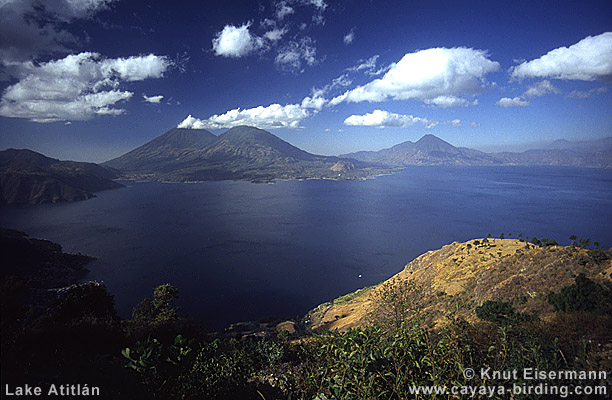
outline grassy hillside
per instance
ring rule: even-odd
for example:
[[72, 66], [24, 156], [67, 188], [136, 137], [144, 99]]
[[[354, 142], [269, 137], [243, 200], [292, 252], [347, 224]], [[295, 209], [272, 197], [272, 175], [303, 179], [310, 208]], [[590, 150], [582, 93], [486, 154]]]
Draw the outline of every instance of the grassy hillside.
[[379, 300], [386, 292], [401, 290], [410, 298], [410, 306], [403, 317], [410, 319], [417, 314], [435, 327], [444, 323], [446, 312], [455, 311], [457, 316], [469, 322], [478, 321], [474, 310], [486, 301], [497, 300], [511, 303], [517, 311], [534, 314], [542, 318], [550, 317], [554, 310], [547, 300], [548, 293], [572, 284], [576, 276], [582, 273], [599, 283], [612, 283], [612, 260], [598, 260], [599, 252], [574, 246], [540, 246], [521, 239], [503, 239], [483, 238], [461, 243], [457, 242], [447, 245], [438, 250], [427, 252], [405, 266], [404, 270], [380, 285], [366, 289], [319, 306], [310, 313], [310, 326], [312, 330], [329, 329], [345, 330], [369, 325], [380, 312]]

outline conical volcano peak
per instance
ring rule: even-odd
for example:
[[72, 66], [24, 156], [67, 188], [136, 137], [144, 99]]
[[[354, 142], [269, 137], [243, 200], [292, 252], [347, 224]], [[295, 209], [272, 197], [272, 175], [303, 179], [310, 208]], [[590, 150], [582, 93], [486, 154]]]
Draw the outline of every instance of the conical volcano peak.
[[453, 152], [456, 148], [449, 143], [431, 134], [425, 135], [415, 143], [417, 149], [423, 151], [430, 152], [434, 151], [445, 152]]

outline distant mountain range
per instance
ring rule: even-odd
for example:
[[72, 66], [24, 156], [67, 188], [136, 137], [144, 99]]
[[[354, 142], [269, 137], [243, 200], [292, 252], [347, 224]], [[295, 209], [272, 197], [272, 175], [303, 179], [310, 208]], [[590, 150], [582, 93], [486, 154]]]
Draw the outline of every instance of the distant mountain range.
[[604, 151], [612, 152], [612, 137], [607, 137], [607, 138], [591, 140], [587, 141], [570, 141], [563, 139], [556, 140], [549, 145], [544, 147], [544, 149], [551, 150], [570, 150], [576, 152], [585, 152], [590, 153]]
[[583, 167], [612, 168], [612, 137], [593, 141], [571, 142], [564, 140], [558, 140], [554, 142], [545, 149], [529, 150], [517, 153], [509, 152], [487, 153], [472, 149], [460, 147], [456, 147], [433, 135], [426, 135], [416, 142], [407, 141], [381, 151], [362, 151], [339, 156], [391, 167], [401, 167], [411, 165], [520, 165], [526, 166], [541, 165], [574, 166]]
[[247, 126], [238, 126], [230, 129], [221, 135], [217, 136], [205, 130], [175, 128], [155, 139], [121, 156], [102, 164], [121, 171], [125, 177], [132, 179], [172, 181], [249, 180], [256, 182], [267, 182], [279, 179], [359, 179], [389, 171], [388, 167], [374, 166], [366, 162], [312, 154], [302, 150], [263, 130]]
[[416, 142], [407, 141], [394, 146], [390, 148], [377, 151], [363, 151], [341, 155], [340, 157], [345, 157], [378, 164], [396, 167], [401, 167], [411, 165], [491, 165], [496, 163], [494, 158], [490, 154], [467, 148], [458, 148], [439, 138], [433, 135], [429, 134], [424, 136]]
[[9, 149], [0, 152], [0, 205], [15, 204], [35, 204], [53, 202], [82, 200], [94, 197], [94, 192], [122, 187], [122, 184], [112, 181], [120, 176], [118, 171], [92, 163], [68, 161], [62, 161], [48, 157], [30, 150], [23, 150]]
[[612, 168], [612, 137], [590, 141], [573, 142], [558, 140], [542, 149], [514, 153], [510, 152], [487, 153], [472, 149], [454, 146], [433, 135], [426, 135], [416, 142], [407, 141], [381, 151], [362, 151], [333, 157], [311, 154], [292, 145], [266, 131], [248, 126], [238, 126], [218, 136], [206, 130], [174, 128], [153, 140], [119, 157], [101, 164], [57, 160], [32, 151], [11, 149], [0, 152], [0, 204], [34, 204], [50, 202], [83, 200], [94, 197], [93, 192], [121, 187], [114, 179], [121, 177], [127, 179], [183, 182], [217, 180], [249, 180], [255, 182], [269, 182], [279, 179], [361, 179], [398, 170], [409, 165], [443, 165], [447, 166], [494, 165], [547, 165]]

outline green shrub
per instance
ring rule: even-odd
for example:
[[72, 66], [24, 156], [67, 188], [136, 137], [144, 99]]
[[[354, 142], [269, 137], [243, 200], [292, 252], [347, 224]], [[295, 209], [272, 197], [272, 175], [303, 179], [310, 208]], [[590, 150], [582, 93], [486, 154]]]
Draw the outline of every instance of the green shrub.
[[151, 334], [157, 335], [164, 331], [171, 330], [176, 327], [178, 319], [178, 309], [170, 306], [170, 303], [178, 298], [178, 290], [169, 284], [159, 285], [154, 291], [152, 299], [145, 299], [136, 305], [133, 310], [131, 319], [128, 323], [128, 330], [129, 334], [139, 337], [145, 337]]
[[114, 306], [114, 300], [113, 296], [109, 294], [105, 286], [101, 282], [91, 282], [76, 284], [59, 290], [53, 317], [56, 322], [68, 322], [71, 324], [76, 324], [85, 319], [105, 320], [118, 318]]
[[589, 279], [583, 274], [579, 274], [575, 279], [575, 284], [563, 287], [559, 293], [549, 293], [547, 297], [548, 302], [555, 307], [556, 310], [565, 312], [582, 311], [586, 311], [596, 313], [604, 313], [612, 311], [612, 290], [597, 283]]
[[588, 255], [596, 264], [600, 264], [612, 258], [612, 251], [601, 248], [591, 250], [587, 250]]
[[500, 300], [490, 301], [485, 301], [485, 302], [474, 310], [479, 319], [502, 325], [515, 324], [528, 321], [533, 320], [533, 316], [517, 312], [509, 302], [499, 301]]
[[[196, 399], [241, 398], [257, 395], [257, 385], [252, 382], [257, 372], [278, 364], [283, 357], [284, 349], [280, 343], [266, 340], [262, 340], [254, 342], [249, 340], [240, 341], [233, 339], [215, 339], [209, 342], [200, 342], [177, 335], [172, 343], [165, 344], [157, 339], [150, 338], [137, 342], [134, 346], [122, 349], [122, 354], [128, 361], [126, 366], [139, 374], [143, 383], [150, 391], [153, 396], [165, 399]], [[270, 391], [268, 386], [265, 390]]]

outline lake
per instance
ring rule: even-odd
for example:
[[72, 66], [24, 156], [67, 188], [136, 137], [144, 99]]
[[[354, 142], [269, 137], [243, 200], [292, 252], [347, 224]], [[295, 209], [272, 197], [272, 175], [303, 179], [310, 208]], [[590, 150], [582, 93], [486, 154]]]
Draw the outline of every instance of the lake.
[[265, 318], [301, 316], [316, 305], [362, 287], [383, 281], [399, 271], [418, 255], [455, 241], [505, 234], [546, 237], [567, 245], [572, 234], [612, 247], [612, 170], [559, 167], [410, 167], [399, 173], [363, 181], [281, 181], [274, 184], [256, 184], [239, 181], [208, 182], [191, 184], [150, 182], [144, 183], [126, 182], [126, 188], [98, 193], [96, 198], [84, 202], [0, 208], [2, 226], [22, 230], [32, 236], [46, 238], [62, 245], [65, 251], [85, 253], [99, 258], [88, 266], [91, 271], [87, 278], [103, 281], [114, 296], [120, 316], [129, 317], [132, 307], [145, 297], [150, 297], [157, 284], [170, 283], [179, 289], [181, 311], [201, 319], [211, 329], [222, 328], [233, 322]]

